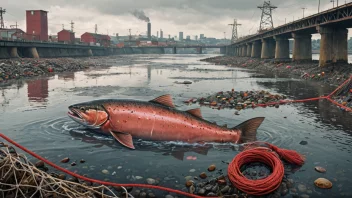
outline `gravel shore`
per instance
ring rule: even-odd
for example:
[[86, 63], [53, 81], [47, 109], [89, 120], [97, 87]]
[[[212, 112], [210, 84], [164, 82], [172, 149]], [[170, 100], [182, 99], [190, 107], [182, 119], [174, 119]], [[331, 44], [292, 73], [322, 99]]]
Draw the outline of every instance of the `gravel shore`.
[[[332, 86], [339, 86], [347, 80], [352, 76], [352, 64], [343, 63], [333, 64], [329, 66], [325, 67], [319, 67], [319, 63], [315, 60], [311, 61], [293, 62], [290, 60], [277, 61], [271, 60], [266, 60], [254, 58], [244, 57], [222, 56], [213, 57], [200, 60], [202, 61], [209, 62], [221, 65], [226, 65], [232, 67], [238, 67], [252, 69], [265, 73], [274, 73], [280, 76], [285, 76], [294, 78], [298, 78], [315, 81], [321, 83], [328, 84]], [[352, 108], [352, 82], [350, 82], [339, 91], [332, 98], [337, 102], [342, 105], [347, 107]]]

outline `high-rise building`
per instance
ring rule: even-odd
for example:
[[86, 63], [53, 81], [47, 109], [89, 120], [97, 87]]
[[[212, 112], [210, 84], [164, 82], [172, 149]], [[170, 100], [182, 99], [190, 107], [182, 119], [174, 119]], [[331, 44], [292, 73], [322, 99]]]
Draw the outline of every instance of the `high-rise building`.
[[160, 38], [163, 39], [163, 32], [161, 28], [160, 31]]
[[196, 42], [198, 40], [198, 36], [196, 34], [195, 38]]
[[186, 40], [190, 40], [190, 36], [188, 36], [187, 35]]
[[48, 26], [47, 11], [41, 10], [26, 10], [26, 27], [27, 39], [30, 40], [35, 40], [48, 41]]
[[179, 32], [179, 40], [182, 41], [183, 39], [183, 32]]
[[204, 39], [204, 34], [200, 34], [200, 39]]

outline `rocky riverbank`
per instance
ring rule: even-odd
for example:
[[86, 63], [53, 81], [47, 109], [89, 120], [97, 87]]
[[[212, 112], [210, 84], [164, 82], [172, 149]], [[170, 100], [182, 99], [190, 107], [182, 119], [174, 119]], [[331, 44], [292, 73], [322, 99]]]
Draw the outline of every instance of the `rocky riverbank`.
[[83, 58], [61, 58], [39, 59], [26, 58], [16, 59], [8, 59], [0, 60], [0, 83], [5, 82], [9, 80], [15, 79], [28, 78], [37, 76], [41, 76], [50, 75], [56, 73], [71, 71], [77, 71], [86, 69], [92, 67], [111, 66], [111, 57], [87, 57]]
[[326, 83], [337, 86], [339, 85], [349, 78], [352, 74], [352, 64], [336, 64], [321, 68], [319, 65], [318, 61], [314, 60], [313, 61], [293, 62], [289, 60], [280, 61], [270, 60], [266, 60], [255, 58], [244, 57], [222, 56], [213, 57], [200, 60], [221, 65], [225, 65], [233, 67], [239, 67], [258, 70], [258, 71], [265, 72], [275, 73], [279, 75], [299, 78], [308, 79], [321, 82]]
[[[336, 87], [342, 84], [352, 76], [352, 64], [336, 64], [321, 68], [318, 64], [318, 61], [293, 62], [289, 60], [282, 61], [266, 60], [254, 58], [244, 57], [222, 56], [213, 57], [200, 60], [202, 61], [209, 62], [221, 65], [226, 65], [232, 67], [238, 67], [252, 69], [265, 73], [274, 73], [280, 76], [284, 76], [288, 77], [305, 79], [331, 85]], [[337, 94], [333, 96], [333, 99], [340, 104], [347, 107], [352, 108], [352, 81], [342, 88]]]

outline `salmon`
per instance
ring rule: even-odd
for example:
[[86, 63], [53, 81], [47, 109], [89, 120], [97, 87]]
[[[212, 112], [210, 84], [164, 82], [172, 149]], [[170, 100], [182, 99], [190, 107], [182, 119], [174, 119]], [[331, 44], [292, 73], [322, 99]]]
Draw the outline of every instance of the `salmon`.
[[89, 128], [96, 129], [105, 134], [111, 135], [121, 144], [131, 149], [135, 149], [133, 142], [133, 138], [156, 141], [179, 141], [187, 143], [203, 143], [207, 142], [230, 143], [236, 143], [236, 144], [254, 141], [256, 140], [257, 129], [263, 121], [265, 117], [257, 117], [246, 121], [232, 128], [221, 126], [203, 119], [199, 108], [182, 111], [176, 109], [171, 96], [166, 94], [149, 101], [145, 101], [124, 99], [102, 99], [76, 104], [69, 106], [68, 116], [77, 122]]

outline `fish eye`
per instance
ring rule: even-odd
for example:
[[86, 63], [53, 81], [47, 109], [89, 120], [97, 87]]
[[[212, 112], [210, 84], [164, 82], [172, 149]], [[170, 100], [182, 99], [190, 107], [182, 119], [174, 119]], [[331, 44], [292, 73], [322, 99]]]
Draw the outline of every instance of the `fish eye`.
[[80, 108], [81, 111], [85, 111], [85, 108], [83, 107]]

